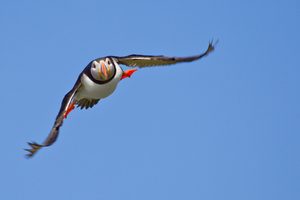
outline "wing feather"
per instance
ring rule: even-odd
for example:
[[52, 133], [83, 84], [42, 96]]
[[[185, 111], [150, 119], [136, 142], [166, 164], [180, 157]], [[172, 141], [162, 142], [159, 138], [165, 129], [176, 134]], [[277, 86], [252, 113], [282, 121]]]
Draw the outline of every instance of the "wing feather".
[[68, 107], [74, 100], [74, 96], [78, 90], [81, 86], [80, 78], [79, 77], [74, 86], [64, 97], [62, 101], [60, 109], [53, 126], [48, 136], [44, 142], [42, 143], [44, 144], [39, 144], [34, 142], [30, 143], [27, 144], [29, 144], [31, 148], [29, 149], [25, 149], [29, 152], [27, 155], [27, 157], [32, 157], [37, 151], [43, 147], [49, 146], [53, 144], [56, 140], [59, 134], [59, 130], [62, 125], [63, 125], [64, 115]]
[[210, 42], [207, 49], [204, 53], [198, 55], [186, 57], [169, 57], [160, 55], [160, 56], [143, 55], [133, 54], [128, 56], [120, 57], [115, 57], [115, 58], [119, 64], [123, 64], [127, 66], [134, 67], [139, 67], [139, 68], [155, 66], [169, 65], [184, 62], [191, 62], [200, 59], [205, 56], [206, 56], [213, 51], [214, 51], [215, 45], [217, 43]]

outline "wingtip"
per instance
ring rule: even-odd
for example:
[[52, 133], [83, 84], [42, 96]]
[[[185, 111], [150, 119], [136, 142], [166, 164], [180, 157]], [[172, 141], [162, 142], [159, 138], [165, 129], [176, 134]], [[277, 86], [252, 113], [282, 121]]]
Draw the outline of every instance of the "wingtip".
[[27, 144], [32, 148], [30, 149], [23, 149], [28, 152], [30, 152], [24, 156], [27, 158], [32, 158], [39, 149], [43, 147], [44, 146], [34, 142], [28, 142]]
[[[25, 153], [25, 158], [29, 159], [33, 157], [33, 154], [31, 153], [27, 153], [26, 155]], [[24, 149], [24, 150], [28, 151], [28, 149]]]
[[214, 51], [217, 44], [218, 44], [219, 40], [218, 38], [217, 40], [211, 39], [209, 42], [208, 48], [207, 49], [207, 53]]

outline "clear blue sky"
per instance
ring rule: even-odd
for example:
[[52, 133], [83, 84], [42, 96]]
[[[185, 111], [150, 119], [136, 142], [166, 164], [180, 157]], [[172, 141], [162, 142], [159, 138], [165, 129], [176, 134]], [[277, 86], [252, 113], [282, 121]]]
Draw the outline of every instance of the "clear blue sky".
[[[296, 200], [300, 199], [300, 96], [299, 92], [300, 80], [299, 46], [300, 42], [300, 1], [259, 1], [202, 1], [196, 0], [174, 1], [103, 1], [90, 0], [81, 1], [1, 1], [0, 8], [1, 140], [0, 200], [63, 199], [79, 200], [83, 199], [128, 200], [197, 200], [201, 199], [210, 200]], [[220, 40], [215, 52], [203, 60], [162, 68], [142, 69], [135, 73], [132, 78], [122, 81], [114, 94], [100, 103], [94, 108], [86, 111], [74, 110], [65, 122], [58, 140], [52, 147], [43, 149], [32, 160], [25, 159], [23, 148], [27, 148], [26, 141], [42, 142], [49, 133], [63, 96], [73, 85], [78, 75], [91, 59], [108, 55], [126, 55], [134, 53], [179, 56], [193, 55], [204, 51], [212, 37]]]

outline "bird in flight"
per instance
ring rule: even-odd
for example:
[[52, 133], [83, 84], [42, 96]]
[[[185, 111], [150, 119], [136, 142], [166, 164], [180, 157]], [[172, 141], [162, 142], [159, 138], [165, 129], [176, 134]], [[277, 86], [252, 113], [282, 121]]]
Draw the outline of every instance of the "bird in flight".
[[131, 76], [138, 69], [129, 69], [124, 71], [119, 65], [125, 65], [129, 67], [135, 67], [142, 68], [147, 67], [169, 65], [184, 62], [190, 62], [201, 59], [213, 51], [216, 43], [210, 42], [206, 51], [201, 54], [187, 57], [172, 57], [160, 56], [142, 55], [134, 54], [122, 57], [114, 56], [109, 56], [95, 59], [90, 62], [79, 75], [79, 76], [73, 87], [64, 97], [62, 101], [61, 106], [52, 128], [48, 136], [44, 142], [40, 144], [33, 142], [29, 142], [30, 149], [25, 149], [29, 153], [25, 156], [30, 157], [34, 156], [37, 151], [44, 147], [52, 145], [56, 140], [59, 134], [59, 130], [63, 123], [64, 119], [66, 119], [68, 115], [76, 106], [78, 107], [87, 109], [92, 107], [99, 102], [99, 100], [107, 97], [113, 93], [120, 81]]

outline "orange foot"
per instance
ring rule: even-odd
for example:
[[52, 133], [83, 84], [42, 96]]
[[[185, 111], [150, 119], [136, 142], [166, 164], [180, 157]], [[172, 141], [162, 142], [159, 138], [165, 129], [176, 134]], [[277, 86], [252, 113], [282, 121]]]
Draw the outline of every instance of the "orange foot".
[[75, 108], [75, 104], [73, 101], [68, 107], [64, 114], [64, 118], [67, 118], [68, 114]]
[[136, 69], [131, 69], [124, 71], [122, 75], [121, 80], [125, 78], [127, 78], [131, 77], [132, 74], [138, 70]]

